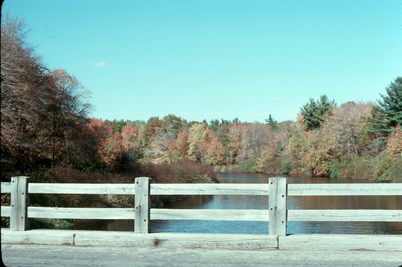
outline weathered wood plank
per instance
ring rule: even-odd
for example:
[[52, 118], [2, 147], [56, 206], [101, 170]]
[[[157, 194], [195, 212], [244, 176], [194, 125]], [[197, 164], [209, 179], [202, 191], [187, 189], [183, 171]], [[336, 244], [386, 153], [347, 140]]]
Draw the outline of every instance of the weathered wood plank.
[[136, 247], [150, 247], [173, 248], [183, 248], [228, 249], [258, 250], [263, 249], [277, 249], [277, 236], [249, 234], [213, 234], [203, 233], [199, 234], [195, 233], [152, 233], [145, 235], [140, 235], [130, 232], [121, 232], [111, 231], [107, 232], [93, 231], [75, 231], [75, 245], [82, 246], [103, 246]]
[[[242, 221], [269, 221], [268, 211], [264, 210], [223, 210], [207, 209], [203, 210], [199, 209], [151, 209], [151, 220], [209, 220]], [[371, 221], [402, 222], [402, 210], [288, 210], [288, 221]], [[48, 218], [81, 219], [133, 219], [134, 209], [130, 208], [67, 208], [45, 207], [28, 207], [28, 218]], [[6, 217], [10, 216], [11, 207], [1, 206], [2, 217]]]
[[10, 217], [11, 211], [11, 206], [1, 206], [1, 217]]
[[29, 204], [28, 191], [28, 184], [30, 178], [25, 176], [20, 176], [16, 177], [11, 177], [11, 202], [10, 225], [10, 229], [16, 231], [25, 231], [28, 227], [27, 208]]
[[[348, 195], [402, 195], [402, 183], [381, 184], [375, 183], [363, 184], [288, 184], [288, 196], [301, 196], [314, 195], [318, 196], [325, 195], [337, 195], [341, 196]], [[151, 184], [151, 195], [268, 195], [269, 188], [269, 184]], [[57, 194], [135, 194], [135, 184], [96, 184], [74, 183], [29, 183], [29, 193]], [[11, 193], [11, 183], [1, 182], [1, 193]]]
[[151, 178], [145, 177], [137, 177], [135, 180], [135, 216], [134, 229], [135, 233], [150, 233], [150, 188]]
[[10, 193], [11, 191], [11, 182], [1, 182], [0, 189], [1, 194], [6, 193]]
[[361, 210], [288, 210], [288, 220], [291, 221], [371, 221], [394, 222], [402, 222], [402, 210], [378, 210], [365, 209]]
[[132, 232], [122, 231], [98, 231], [76, 230], [33, 230], [21, 232], [13, 231], [3, 228], [1, 231], [1, 240], [2, 244], [44, 244], [87, 246], [110, 247], [150, 247], [173, 248], [194, 248], [217, 249], [233, 249], [256, 250], [277, 249], [278, 245], [276, 236], [252, 234], [212, 234], [204, 233], [200, 234], [194, 233], [152, 233], [145, 235], [139, 235]]
[[279, 249], [300, 250], [365, 250], [388, 251], [402, 251], [402, 235], [367, 235], [345, 234], [303, 234], [301, 235], [292, 235], [279, 237]]
[[[234, 221], [269, 221], [268, 211], [264, 210], [220, 210], [210, 209], [206, 210], [196, 209], [151, 209], [150, 220], [211, 220]], [[46, 207], [28, 207], [28, 218], [46, 218], [69, 219], [133, 219], [134, 209], [130, 208], [68, 208]], [[10, 213], [10, 207], [1, 206], [2, 217], [8, 217]]]
[[286, 235], [287, 215], [287, 200], [286, 202], [287, 194], [287, 189], [286, 178], [270, 178], [269, 181], [270, 186], [269, 195], [269, 234], [274, 235]]
[[268, 195], [268, 191], [269, 185], [267, 184], [151, 184], [151, 195]]
[[42, 230], [16, 231], [12, 231], [8, 229], [3, 229], [2, 227], [1, 232], [1, 244], [35, 244], [58, 245], [74, 245], [74, 231], [68, 230]]
[[[151, 195], [268, 195], [268, 184], [151, 184]], [[74, 183], [30, 183], [29, 186], [30, 193], [53, 194], [135, 194], [135, 184], [96, 184]]]
[[29, 186], [29, 193], [52, 194], [112, 194], [131, 195], [135, 194], [135, 184], [97, 184], [75, 183], [30, 183]]
[[269, 219], [268, 212], [265, 210], [238, 210], [216, 209], [151, 209], [151, 220], [211, 220], [234, 221], [268, 221]]
[[132, 220], [134, 217], [134, 208], [69, 208], [47, 207], [28, 207], [28, 218], [43, 218], [66, 219], [111, 219], [109, 220], [118, 219], [128, 219]]
[[402, 183], [378, 184], [380, 183], [356, 183], [352, 184], [288, 184], [288, 196], [322, 196], [326, 195], [331, 196], [359, 195], [402, 195]]

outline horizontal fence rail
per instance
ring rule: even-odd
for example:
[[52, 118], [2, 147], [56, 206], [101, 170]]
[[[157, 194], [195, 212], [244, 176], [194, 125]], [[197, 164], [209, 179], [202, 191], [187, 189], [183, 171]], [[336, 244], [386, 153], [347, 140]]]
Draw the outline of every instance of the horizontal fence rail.
[[[379, 196], [383, 195], [392, 196], [402, 196], [402, 183], [380, 184], [366, 183], [358, 184], [288, 184], [288, 196]], [[268, 195], [269, 189], [269, 184], [151, 184], [151, 195]], [[36, 194], [110, 194], [135, 195], [135, 184], [96, 184], [74, 183], [29, 183], [29, 193]], [[11, 193], [11, 182], [1, 182], [1, 193]]]
[[151, 195], [264, 195], [268, 195], [269, 189], [268, 184], [151, 184]]
[[[269, 221], [267, 210], [247, 210], [207, 209], [203, 210], [197, 209], [151, 209], [151, 220], [205, 220], [240, 221]], [[125, 219], [129, 220], [133, 219], [135, 208], [69, 208], [47, 207], [28, 207], [28, 218], [41, 218], [64, 219], [105, 219], [109, 220], [120, 219]], [[3, 206], [1, 210], [3, 217], [9, 217], [11, 213], [11, 207]]]
[[70, 184], [66, 183], [66, 184], [61, 183], [57, 184], [53, 184], [45, 183], [47, 184], [35, 183], [31, 183], [28, 188], [29, 192], [33, 194], [110, 194], [133, 195], [135, 188], [134, 184]]
[[[234, 221], [269, 221], [269, 217], [266, 210], [249, 210], [207, 209], [203, 210], [197, 209], [151, 209], [151, 220], [211, 220]], [[288, 210], [288, 221], [369, 221], [398, 222], [402, 221], [402, 210], [369, 210], [365, 209], [361, 210]], [[129, 220], [133, 219], [134, 208], [70, 208], [48, 207], [28, 207], [28, 218], [42, 218], [65, 219], [103, 219], [107, 220], [124, 219]], [[11, 207], [2, 205], [1, 209], [2, 217], [10, 217], [11, 211]]]
[[[151, 195], [268, 195], [268, 184], [204, 184], [151, 184]], [[29, 193], [36, 194], [110, 194], [135, 195], [135, 184], [96, 184], [74, 183], [30, 183], [28, 188]], [[11, 183], [1, 183], [1, 193], [11, 193]]]
[[[29, 177], [13, 177], [11, 182], [1, 182], [1, 193], [11, 193], [12, 206], [1, 206], [1, 216], [13, 218], [10, 222], [10, 229], [15, 230], [26, 230], [26, 220], [30, 218], [81, 219], [134, 220], [137, 233], [150, 233], [150, 220], [204, 220], [237, 221], [261, 221], [270, 222], [269, 234], [286, 235], [286, 225], [288, 221], [367, 221], [402, 222], [402, 210], [386, 210], [364, 209], [342, 210], [287, 210], [287, 197], [320, 196], [368, 196], [372, 195], [391, 196], [402, 196], [402, 183], [382, 184], [286, 184], [286, 178], [270, 178], [268, 184], [150, 184], [150, 178], [144, 177], [137, 177], [134, 184], [97, 184], [75, 183], [29, 183]], [[268, 196], [268, 210], [210, 209], [150, 209], [149, 200], [150, 195], [245, 195]], [[28, 194], [91, 194], [130, 195], [135, 196], [137, 202], [134, 208], [84, 208], [44, 207], [28, 206]]]
[[351, 221], [366, 221], [397, 222], [402, 222], [402, 210], [382, 210], [364, 209], [342, 210], [336, 210], [333, 209], [329, 210], [288, 210], [288, 221], [340, 221], [344, 222]]
[[11, 182], [1, 182], [1, 184], [0, 188], [1, 194], [6, 193], [11, 193]]
[[201, 220], [240, 221], [268, 221], [269, 219], [267, 210], [239, 210], [217, 209], [156, 209], [151, 209], [151, 219], [158, 220]]
[[393, 196], [402, 196], [402, 183], [391, 183], [387, 184], [369, 183], [364, 183], [344, 184], [338, 183], [340, 184], [288, 184], [288, 196], [371, 196], [369, 195], [376, 196], [382, 195]]
[[[28, 218], [40, 218], [63, 219], [106, 219], [110, 220], [119, 219], [125, 219], [129, 220], [133, 219], [134, 215], [134, 208], [80, 208], [38, 207], [28, 207]], [[11, 207], [2, 207], [2, 216], [10, 216], [11, 212]]]
[[[135, 194], [135, 184], [97, 184], [75, 183], [29, 183], [28, 188], [30, 194], [112, 194], [131, 195]], [[10, 193], [11, 189], [11, 183], [1, 183], [1, 193]]]

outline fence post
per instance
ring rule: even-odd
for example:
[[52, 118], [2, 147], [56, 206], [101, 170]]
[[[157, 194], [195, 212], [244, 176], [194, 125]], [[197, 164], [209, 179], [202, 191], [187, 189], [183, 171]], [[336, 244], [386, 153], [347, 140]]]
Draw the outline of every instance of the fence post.
[[11, 177], [11, 203], [10, 226], [10, 230], [17, 231], [24, 231], [28, 229], [28, 221], [27, 210], [29, 203], [28, 189], [28, 185], [30, 178], [25, 176], [20, 176], [16, 177]]
[[135, 180], [135, 216], [134, 229], [135, 233], [150, 233], [150, 188], [151, 178], [145, 177], [136, 177]]
[[270, 178], [269, 181], [269, 234], [274, 235], [286, 236], [287, 216], [287, 189], [286, 178]]

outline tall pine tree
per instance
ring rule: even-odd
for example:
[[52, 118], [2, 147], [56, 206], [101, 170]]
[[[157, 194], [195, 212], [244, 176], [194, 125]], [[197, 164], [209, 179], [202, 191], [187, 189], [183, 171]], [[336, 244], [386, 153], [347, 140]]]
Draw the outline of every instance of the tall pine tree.
[[374, 106], [372, 111], [373, 117], [373, 122], [371, 132], [388, 133], [393, 131], [393, 127], [402, 127], [402, 77], [397, 77], [386, 89], [386, 95], [381, 95], [382, 99], [378, 100], [378, 105]]
[[336, 105], [335, 101], [329, 101], [326, 95], [322, 95], [318, 101], [313, 100], [315, 99], [310, 99], [309, 102], [302, 107], [300, 113], [303, 117], [303, 123], [307, 130], [313, 130], [319, 128], [320, 128], [324, 118], [324, 115], [332, 111], [332, 110]]
[[264, 120], [266, 121], [265, 122], [269, 125], [270, 125], [273, 130], [276, 130], [278, 128], [277, 123], [277, 121], [272, 118], [271, 114], [269, 114], [269, 118]]

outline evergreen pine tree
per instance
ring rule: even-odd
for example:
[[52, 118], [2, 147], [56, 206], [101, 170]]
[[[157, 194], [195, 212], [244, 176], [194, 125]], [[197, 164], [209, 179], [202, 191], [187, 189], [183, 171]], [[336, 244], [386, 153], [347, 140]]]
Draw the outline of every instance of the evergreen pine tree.
[[402, 77], [397, 77], [386, 89], [386, 95], [379, 94], [382, 99], [378, 100], [378, 105], [374, 106], [372, 111], [373, 117], [373, 125], [370, 131], [371, 132], [388, 133], [393, 131], [392, 127], [402, 127]]
[[272, 118], [271, 114], [269, 114], [269, 118], [264, 120], [266, 121], [266, 123], [271, 126], [272, 129], [277, 129], [277, 121]]
[[326, 95], [320, 96], [320, 100], [316, 101], [314, 99], [310, 99], [309, 102], [302, 107], [300, 112], [303, 117], [303, 123], [307, 130], [313, 130], [319, 128], [320, 128], [324, 118], [323, 118], [325, 114], [332, 111], [332, 110], [336, 105], [335, 101], [329, 101]]

